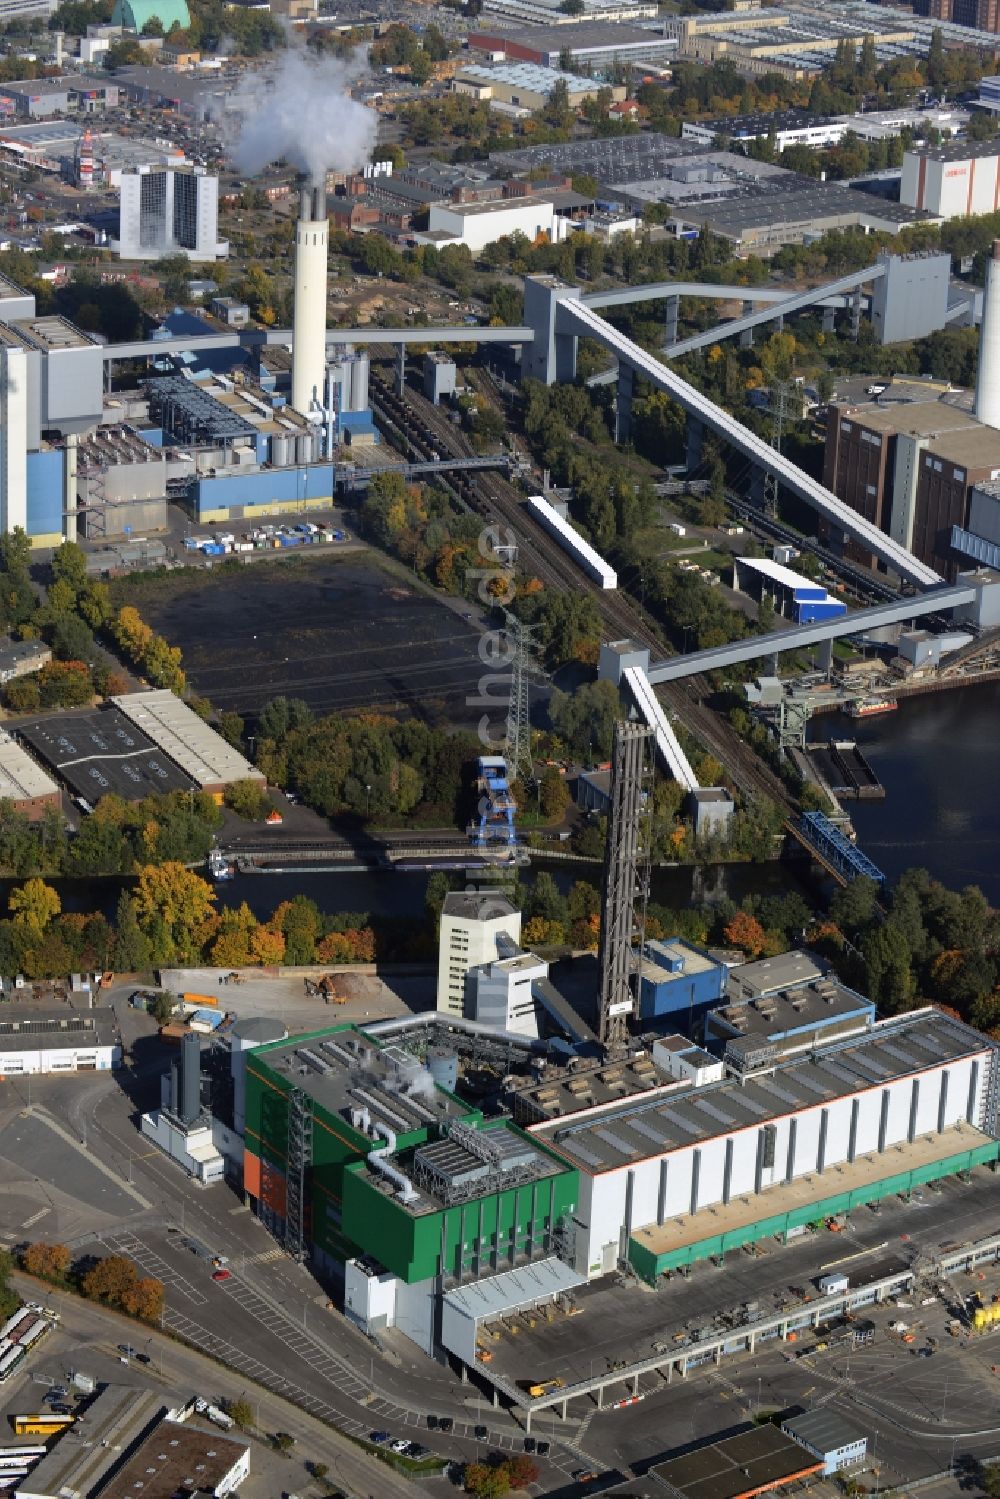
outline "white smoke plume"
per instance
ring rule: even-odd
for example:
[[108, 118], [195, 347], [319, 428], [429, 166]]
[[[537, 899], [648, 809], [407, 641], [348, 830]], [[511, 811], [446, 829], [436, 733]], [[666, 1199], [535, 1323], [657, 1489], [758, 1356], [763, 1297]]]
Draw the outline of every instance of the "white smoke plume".
[[359, 170], [369, 159], [377, 137], [377, 114], [350, 97], [352, 70], [340, 59], [311, 56], [300, 47], [290, 46], [263, 71], [245, 75], [229, 101], [238, 121], [229, 147], [235, 167], [247, 176], [258, 175], [268, 164], [284, 159], [314, 181], [321, 181], [328, 170], [349, 172]]

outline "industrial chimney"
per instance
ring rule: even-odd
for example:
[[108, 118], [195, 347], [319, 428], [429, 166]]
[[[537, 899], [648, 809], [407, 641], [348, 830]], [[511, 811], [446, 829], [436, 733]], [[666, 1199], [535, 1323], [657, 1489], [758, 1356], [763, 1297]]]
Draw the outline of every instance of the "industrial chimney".
[[180, 1095], [180, 1105], [179, 1116], [183, 1124], [192, 1124], [198, 1119], [200, 1111], [201, 1063], [201, 1044], [199, 1036], [194, 1033], [189, 1033], [183, 1038], [181, 1060]]
[[328, 225], [325, 184], [306, 182], [301, 185], [299, 217], [296, 226], [294, 284], [293, 343], [291, 404], [303, 416], [322, 411], [325, 391], [327, 274], [328, 262]]
[[979, 421], [994, 428], [1000, 428], [1000, 240], [994, 240], [990, 257], [987, 262], [979, 350], [978, 370], [975, 393], [974, 414]]

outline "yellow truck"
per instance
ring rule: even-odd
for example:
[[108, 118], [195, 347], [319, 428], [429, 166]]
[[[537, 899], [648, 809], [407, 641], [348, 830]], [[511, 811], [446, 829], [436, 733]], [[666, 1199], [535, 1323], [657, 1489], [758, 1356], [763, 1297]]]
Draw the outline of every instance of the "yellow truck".
[[561, 1378], [556, 1378], [528, 1386], [528, 1393], [531, 1398], [538, 1398], [543, 1396], [553, 1390], [560, 1389], [565, 1387], [565, 1381]]

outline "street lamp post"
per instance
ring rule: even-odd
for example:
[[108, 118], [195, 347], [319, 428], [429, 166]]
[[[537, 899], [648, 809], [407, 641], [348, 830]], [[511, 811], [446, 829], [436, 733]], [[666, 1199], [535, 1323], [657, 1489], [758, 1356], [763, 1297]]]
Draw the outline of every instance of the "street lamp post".
[[370, 783], [366, 785], [366, 820], [370, 819], [370, 803], [372, 787]]

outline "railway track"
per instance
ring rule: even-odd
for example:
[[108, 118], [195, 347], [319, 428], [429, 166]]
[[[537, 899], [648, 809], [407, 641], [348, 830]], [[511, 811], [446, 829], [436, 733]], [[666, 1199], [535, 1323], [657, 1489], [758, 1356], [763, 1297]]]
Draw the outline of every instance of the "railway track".
[[[492, 522], [501, 521], [511, 530], [543, 584], [565, 591], [588, 591], [597, 605], [608, 639], [629, 638], [650, 649], [655, 657], [669, 653], [661, 634], [632, 601], [618, 593], [603, 590], [590, 580], [532, 517], [517, 490], [507, 480], [494, 473], [455, 474], [438, 479], [469, 510]], [[789, 794], [781, 781], [737, 735], [728, 723], [699, 700], [711, 690], [703, 676], [656, 689], [670, 710], [724, 766], [742, 793], [767, 797], [786, 809], [790, 804]], [[402, 400], [383, 373], [373, 366], [371, 396], [377, 417], [421, 455], [474, 456], [469, 439], [432, 403], [409, 389]]]

